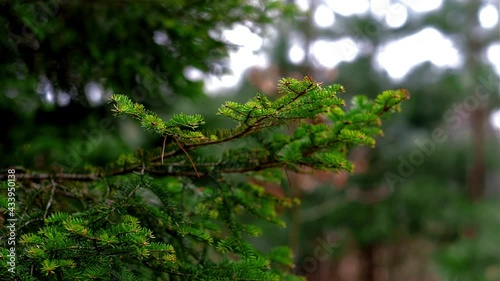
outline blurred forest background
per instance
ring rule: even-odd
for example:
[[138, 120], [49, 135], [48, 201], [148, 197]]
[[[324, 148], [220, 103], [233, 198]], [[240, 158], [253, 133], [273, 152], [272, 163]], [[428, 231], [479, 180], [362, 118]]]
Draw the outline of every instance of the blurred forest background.
[[[295, 195], [303, 199], [300, 207], [283, 213], [289, 223], [286, 229], [265, 225], [264, 237], [252, 241], [262, 249], [288, 241], [296, 255], [296, 272], [312, 280], [372, 281], [399, 280], [425, 281], [500, 280], [500, 104], [499, 87], [500, 63], [499, 2], [490, 0], [366, 1], [305, 0], [285, 1], [296, 9], [277, 13], [282, 7], [274, 2], [234, 0], [209, 2], [180, 0], [164, 1], [0, 1], [0, 54], [1, 166], [32, 170], [82, 172], [90, 167], [103, 165], [139, 148], [159, 147], [162, 141], [147, 133], [131, 120], [114, 118], [106, 101], [113, 92], [125, 94], [164, 116], [179, 112], [203, 114], [209, 127], [229, 126], [215, 116], [216, 108], [226, 100], [246, 101], [258, 91], [274, 96], [278, 79], [289, 76], [299, 78], [308, 75], [325, 84], [340, 83], [348, 90], [343, 99], [353, 94], [374, 95], [389, 88], [408, 88], [412, 99], [404, 104], [402, 112], [384, 124], [385, 136], [378, 139], [376, 149], [358, 148], [350, 157], [357, 167], [353, 174], [312, 173], [308, 175], [291, 174], [290, 181]], [[268, 185], [269, 192], [281, 193], [279, 186]]]

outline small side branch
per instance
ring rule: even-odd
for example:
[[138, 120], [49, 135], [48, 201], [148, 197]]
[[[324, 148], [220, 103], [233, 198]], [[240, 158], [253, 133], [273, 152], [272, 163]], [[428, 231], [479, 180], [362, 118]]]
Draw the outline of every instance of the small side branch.
[[44, 217], [42, 218], [46, 219], [48, 212], [49, 209], [52, 203], [55, 191], [56, 185], [55, 181], [52, 178], [51, 183], [52, 187], [51, 190], [50, 197], [45, 209]]
[[[196, 173], [197, 177], [200, 177], [200, 174], [199, 174], [195, 165], [192, 159], [188, 153], [183, 147], [175, 136], [174, 137], [174, 138], [176, 142], [179, 147], [180, 148], [181, 148], [188, 158], [192, 165], [192, 166], [194, 169]], [[162, 159], [163, 161], [163, 158]]]
[[161, 158], [161, 162], [163, 165], [164, 161], [164, 156], [166, 143], [167, 137], [167, 135], [165, 135], [163, 143]]

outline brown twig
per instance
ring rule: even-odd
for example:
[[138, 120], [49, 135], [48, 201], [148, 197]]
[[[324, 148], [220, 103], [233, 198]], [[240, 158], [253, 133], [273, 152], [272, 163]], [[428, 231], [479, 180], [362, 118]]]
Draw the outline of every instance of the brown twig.
[[163, 143], [161, 158], [161, 162], [163, 165], [164, 161], [165, 145], [166, 145], [167, 135], [165, 135]]
[[[67, 181], [73, 181], [86, 182], [93, 181], [108, 177], [123, 175], [134, 172], [144, 174], [146, 173], [157, 176], [173, 176], [200, 177], [207, 174], [203, 172], [199, 173], [196, 169], [195, 172], [177, 171], [169, 171], [151, 168], [160, 165], [159, 163], [148, 168], [140, 165], [123, 169], [114, 170], [106, 173], [94, 174], [95, 173], [85, 174], [80, 174], [58, 173], [53, 174], [43, 173], [26, 173], [16, 174], [17, 179], [41, 181], [42, 180]], [[227, 167], [221, 168], [220, 173], [225, 174], [239, 174], [249, 172], [255, 172], [267, 169], [279, 167], [284, 164], [276, 160], [272, 160], [249, 167]], [[202, 166], [214, 166], [219, 165], [216, 163], [203, 163]], [[0, 173], [0, 180], [2, 180], [6, 177]]]
[[52, 178], [51, 182], [51, 186], [52, 186], [49, 200], [46, 206], [45, 213], [43, 218], [46, 219], [48, 212], [49, 209], [52, 203], [55, 191], [56, 185], [55, 181]]
[[201, 177], [200, 176], [194, 163], [192, 159], [188, 153], [182, 146], [176, 137], [174, 136], [175, 141], [176, 141], [178, 146], [181, 148], [188, 158], [192, 165], [192, 166], [194, 169], [196, 173], [197, 177]]

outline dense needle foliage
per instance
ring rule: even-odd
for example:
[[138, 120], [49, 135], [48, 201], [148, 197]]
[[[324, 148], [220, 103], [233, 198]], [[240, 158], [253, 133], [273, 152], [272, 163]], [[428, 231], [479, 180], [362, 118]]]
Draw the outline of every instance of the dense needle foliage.
[[[113, 95], [110, 101], [116, 115], [127, 115], [138, 120], [144, 129], [153, 131], [165, 139], [163, 148], [152, 151], [139, 151], [134, 155], [125, 155], [113, 163], [87, 174], [43, 174], [26, 172], [18, 175], [17, 200], [26, 206], [19, 215], [18, 223], [21, 236], [18, 242], [16, 272], [17, 280], [279, 280], [303, 280], [292, 274], [293, 260], [291, 250], [281, 244], [265, 253], [257, 250], [246, 240], [263, 234], [259, 227], [245, 223], [244, 216], [249, 215], [286, 227], [279, 215], [279, 210], [299, 203], [297, 199], [273, 195], [253, 180], [280, 182], [288, 169], [300, 172], [304, 167], [326, 170], [352, 170], [353, 165], [345, 158], [352, 147], [363, 145], [375, 146], [374, 136], [381, 134], [381, 117], [398, 109], [401, 102], [409, 97], [405, 90], [385, 91], [372, 101], [363, 96], [355, 97], [351, 106], [346, 109], [343, 99], [337, 95], [344, 91], [341, 85], [324, 86], [307, 77], [300, 81], [289, 78], [280, 80], [278, 87], [281, 96], [273, 102], [260, 93], [246, 103], [225, 102], [216, 113], [238, 122], [233, 129], [206, 131], [202, 129], [203, 117], [199, 115], [176, 114], [168, 120], [163, 120], [154, 113], [123, 95]], [[226, 142], [232, 145], [222, 147], [221, 153], [210, 154], [206, 148], [218, 151]], [[2, 197], [2, 207], [8, 212], [7, 198]], [[6, 259], [10, 252], [2, 247], [2, 258]], [[8, 264], [2, 264], [2, 274], [8, 273]]]

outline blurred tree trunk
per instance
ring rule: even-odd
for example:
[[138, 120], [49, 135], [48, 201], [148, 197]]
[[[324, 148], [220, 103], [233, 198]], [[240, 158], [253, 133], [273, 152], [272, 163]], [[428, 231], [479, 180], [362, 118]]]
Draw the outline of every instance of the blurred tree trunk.
[[[478, 201], [484, 195], [485, 176], [486, 174], [484, 162], [484, 149], [485, 131], [484, 126], [487, 119], [487, 108], [481, 103], [478, 108], [472, 111], [470, 117], [470, 122], [472, 138], [473, 151], [472, 155], [473, 159], [473, 163], [468, 172], [468, 183], [469, 195], [473, 201]], [[473, 96], [477, 80], [480, 64], [479, 60], [484, 44], [475, 31], [479, 28], [478, 14], [481, 4], [481, 0], [474, 0], [470, 2], [470, 7], [468, 17], [468, 27], [466, 37], [467, 50], [466, 59], [466, 65], [471, 83], [467, 89], [469, 94]]]
[[374, 249], [374, 245], [370, 245], [363, 247], [362, 252], [363, 257], [365, 261], [364, 272], [362, 281], [375, 281], [375, 274], [374, 276], [375, 270]]

